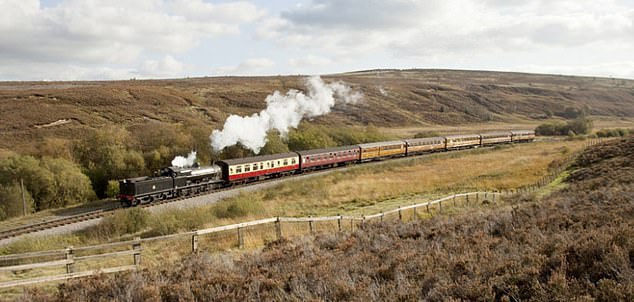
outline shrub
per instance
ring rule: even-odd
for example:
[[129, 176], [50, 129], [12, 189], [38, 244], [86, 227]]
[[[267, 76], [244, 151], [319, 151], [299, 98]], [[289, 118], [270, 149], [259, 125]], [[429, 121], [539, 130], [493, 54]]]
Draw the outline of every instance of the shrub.
[[117, 237], [128, 234], [132, 234], [140, 232], [148, 226], [149, 218], [150, 216], [146, 209], [138, 208], [132, 208], [130, 209], [124, 209], [115, 211], [112, 215], [106, 217], [97, 225], [84, 231], [86, 235], [98, 238], [110, 238]]
[[250, 197], [249, 193], [243, 193], [238, 196], [226, 202], [219, 203], [214, 209], [214, 213], [216, 217], [221, 218], [235, 218], [242, 217], [246, 216], [250, 214], [256, 213], [262, 210], [262, 206], [258, 203], [256, 199]]
[[108, 197], [112, 198], [116, 197], [119, 193], [120, 191], [119, 182], [115, 180], [112, 180], [108, 181], [106, 193]]
[[593, 124], [591, 120], [583, 116], [571, 121], [565, 122], [561, 122], [547, 123], [539, 125], [535, 130], [537, 135], [542, 135], [547, 136], [554, 135], [558, 136], [573, 135], [588, 134], [591, 130]]
[[602, 129], [596, 132], [596, 136], [599, 137], [621, 137], [626, 136], [630, 133], [628, 129], [617, 128], [615, 129]]
[[420, 138], [433, 137], [437, 137], [441, 135], [437, 132], [433, 131], [422, 131], [424, 132], [419, 132], [416, 134], [415, 134], [414, 138]]

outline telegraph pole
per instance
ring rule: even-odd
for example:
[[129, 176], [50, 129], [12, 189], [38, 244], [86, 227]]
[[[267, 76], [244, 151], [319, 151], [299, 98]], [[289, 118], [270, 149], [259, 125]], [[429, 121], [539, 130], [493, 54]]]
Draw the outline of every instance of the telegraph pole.
[[21, 177], [20, 181], [21, 185], [21, 191], [23, 207], [23, 216], [26, 216], [27, 214], [26, 204], [24, 188], [23, 180]]

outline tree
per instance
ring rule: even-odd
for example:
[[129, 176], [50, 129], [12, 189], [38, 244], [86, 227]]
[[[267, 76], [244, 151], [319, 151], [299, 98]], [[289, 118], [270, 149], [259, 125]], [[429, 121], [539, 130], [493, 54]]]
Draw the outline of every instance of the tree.
[[288, 145], [284, 142], [277, 131], [270, 131], [267, 135], [267, 142], [265, 146], [261, 149], [260, 154], [262, 155], [269, 154], [284, 153], [289, 151]]
[[84, 140], [77, 143], [73, 148], [75, 156], [92, 182], [94, 190], [98, 196], [103, 197], [106, 195], [107, 182], [110, 180], [116, 180], [140, 175], [148, 173], [145, 167], [145, 161], [141, 153], [135, 151], [130, 148], [130, 140], [128, 131], [118, 128], [109, 128], [95, 131]]
[[[6, 185], [0, 184], [0, 221], [12, 217], [21, 216], [24, 212], [22, 194], [23, 194], [22, 190], [19, 184], [14, 183]], [[24, 197], [26, 205], [26, 213], [32, 213], [35, 207], [33, 199], [29, 192], [25, 189], [24, 193]]]
[[289, 133], [288, 140], [288, 145], [289, 149], [294, 151], [314, 149], [330, 147], [336, 145], [335, 141], [320, 127], [309, 126], [305, 126], [297, 130], [294, 130]]
[[16, 154], [0, 161], [0, 184], [6, 188], [18, 186], [20, 180], [23, 181], [26, 194], [33, 200], [33, 207], [36, 211], [92, 200], [94, 197], [90, 181], [87, 176], [82, 173], [80, 168], [76, 164], [64, 159], [55, 159], [47, 157], [40, 159], [35, 158], [31, 156], [25, 156]]

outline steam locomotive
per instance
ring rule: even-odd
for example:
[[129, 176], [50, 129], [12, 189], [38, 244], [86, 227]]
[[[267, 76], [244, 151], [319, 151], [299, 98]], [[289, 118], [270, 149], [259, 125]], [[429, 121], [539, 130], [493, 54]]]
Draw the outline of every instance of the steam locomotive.
[[455, 135], [363, 144], [355, 145], [250, 157], [217, 161], [214, 165], [201, 167], [197, 165], [187, 168], [168, 167], [163, 169], [153, 177], [142, 177], [126, 179], [119, 182], [120, 188], [119, 199], [124, 206], [132, 206], [184, 196], [190, 196], [231, 186], [320, 169], [325, 169], [338, 166], [415, 155], [432, 152], [438, 152], [500, 144], [530, 142], [535, 139], [535, 132], [531, 130], [490, 132], [478, 134]]

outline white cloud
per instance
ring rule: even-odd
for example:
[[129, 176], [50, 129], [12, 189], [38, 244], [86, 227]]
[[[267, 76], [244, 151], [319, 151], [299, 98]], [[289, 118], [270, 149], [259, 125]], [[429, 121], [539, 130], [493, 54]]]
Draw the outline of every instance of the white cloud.
[[293, 67], [299, 68], [309, 66], [319, 66], [328, 65], [332, 63], [332, 60], [326, 57], [324, 57], [310, 54], [306, 56], [299, 58], [292, 58], [288, 60], [289, 65]]
[[[275, 62], [267, 58], [251, 58], [242, 62], [236, 66], [231, 66], [219, 67], [216, 72], [217, 74], [224, 75], [246, 75], [261, 74], [271, 67], [275, 66]], [[269, 74], [272, 72], [268, 72]]]
[[[65, 0], [53, 7], [44, 8], [38, 0], [8, 0], [0, 3], [0, 64], [7, 66], [35, 64], [43, 64], [63, 70], [73, 65], [88, 67], [92, 64], [124, 66], [119, 68], [127, 69], [147, 59], [147, 55], [171, 56], [184, 53], [199, 44], [202, 40], [222, 35], [240, 33], [240, 25], [252, 22], [263, 15], [263, 11], [248, 2], [239, 2], [212, 4], [197, 0], [178, 0], [104, 1]], [[169, 62], [158, 66], [173, 68]], [[37, 78], [38, 74], [19, 77]], [[0, 78], [6, 78], [6, 74], [2, 73]], [[147, 62], [144, 66], [153, 62]]]
[[[578, 0], [531, 0], [519, 1], [485, 0], [436, 0], [422, 1], [402, 0], [390, 1], [368, 0], [313, 0], [308, 4], [285, 11], [277, 18], [268, 18], [258, 30], [258, 37], [276, 40], [281, 47], [310, 50], [320, 55], [327, 54], [333, 58], [333, 66], [350, 57], [357, 58], [384, 51], [403, 61], [423, 63], [468, 61], [470, 57], [487, 56], [493, 60], [498, 54], [515, 54], [520, 57], [551, 49], [568, 50], [595, 59], [597, 50], [607, 53], [619, 48], [623, 54], [634, 49], [634, 7], [625, 1], [612, 0], [602, 1]], [[511, 68], [515, 62], [507, 62]]]

